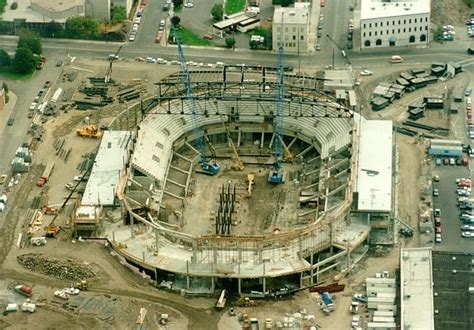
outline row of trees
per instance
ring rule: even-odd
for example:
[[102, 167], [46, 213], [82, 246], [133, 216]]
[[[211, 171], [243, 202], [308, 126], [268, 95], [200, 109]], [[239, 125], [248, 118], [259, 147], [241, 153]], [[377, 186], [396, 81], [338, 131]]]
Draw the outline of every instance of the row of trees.
[[42, 47], [40, 38], [37, 34], [27, 31], [22, 31], [19, 38], [14, 56], [11, 58], [7, 51], [3, 49], [0, 49], [0, 72], [14, 72], [22, 74], [28, 73], [33, 71], [36, 65], [39, 56], [42, 52]]

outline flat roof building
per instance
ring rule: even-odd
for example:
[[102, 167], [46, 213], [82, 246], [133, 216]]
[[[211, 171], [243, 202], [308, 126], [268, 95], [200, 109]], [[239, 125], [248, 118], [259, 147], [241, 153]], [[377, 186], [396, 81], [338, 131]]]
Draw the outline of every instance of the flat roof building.
[[429, 32], [430, 20], [431, 0], [362, 0], [360, 14], [360, 27], [361, 49], [384, 47], [415, 45], [427, 45], [429, 41]]
[[420, 248], [405, 248], [401, 250], [400, 272], [401, 320], [401, 329], [415, 329], [434, 330], [434, 309], [433, 288], [432, 247], [422, 247]]
[[[309, 3], [306, 2], [302, 3], [295, 3], [295, 7], [275, 7], [273, 19], [272, 32], [273, 37], [272, 41], [273, 51], [277, 52], [281, 34], [283, 29], [283, 34], [284, 50], [285, 54], [305, 54], [309, 52], [308, 45], [309, 23]], [[283, 28], [282, 26], [282, 15], [283, 17]]]

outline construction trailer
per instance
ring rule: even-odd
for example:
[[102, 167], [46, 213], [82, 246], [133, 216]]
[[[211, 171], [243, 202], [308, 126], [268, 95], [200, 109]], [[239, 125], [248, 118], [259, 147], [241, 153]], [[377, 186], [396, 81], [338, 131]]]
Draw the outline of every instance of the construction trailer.
[[389, 298], [385, 297], [381, 298], [377, 297], [369, 297], [368, 299], [367, 308], [370, 309], [379, 309], [379, 306], [388, 305], [394, 305], [395, 301], [395, 298]]
[[367, 326], [367, 330], [387, 330], [396, 329], [396, 323], [392, 323], [376, 322], [368, 322]]

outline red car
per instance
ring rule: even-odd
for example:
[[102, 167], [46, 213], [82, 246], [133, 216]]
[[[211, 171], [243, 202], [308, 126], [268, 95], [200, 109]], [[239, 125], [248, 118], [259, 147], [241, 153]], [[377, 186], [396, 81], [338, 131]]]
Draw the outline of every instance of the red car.
[[439, 226], [435, 227], [435, 232], [441, 234], [441, 230], [442, 232], [441, 227], [442, 226]]
[[440, 227], [441, 225], [441, 218], [439, 217], [435, 217], [435, 225], [436, 227]]

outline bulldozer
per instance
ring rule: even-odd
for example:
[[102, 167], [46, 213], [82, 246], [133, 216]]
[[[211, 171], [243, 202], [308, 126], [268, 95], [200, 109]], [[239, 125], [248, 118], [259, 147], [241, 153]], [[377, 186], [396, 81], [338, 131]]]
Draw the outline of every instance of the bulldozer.
[[83, 137], [94, 138], [98, 139], [102, 137], [103, 133], [100, 131], [99, 131], [97, 127], [93, 125], [88, 125], [88, 126], [78, 129], [77, 130], [77, 135]]
[[82, 291], [86, 291], [89, 287], [89, 283], [85, 280], [80, 280], [82, 281], [74, 282], [71, 285], [71, 287], [78, 289]]

